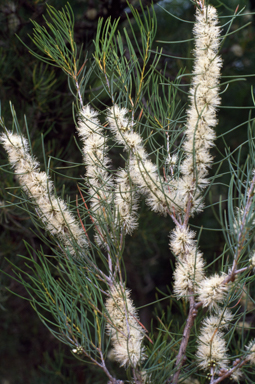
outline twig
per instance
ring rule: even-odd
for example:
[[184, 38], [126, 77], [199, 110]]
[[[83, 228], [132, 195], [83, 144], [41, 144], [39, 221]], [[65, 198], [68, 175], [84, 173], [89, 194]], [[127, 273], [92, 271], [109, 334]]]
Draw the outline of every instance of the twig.
[[211, 368], [211, 377], [210, 384], [213, 384], [215, 371], [213, 365]]
[[[81, 94], [80, 87], [78, 81], [78, 77], [81, 71], [85, 65], [87, 61], [86, 59], [85, 61], [78, 72], [77, 74], [76, 72], [76, 68], [75, 71], [74, 78], [77, 91], [78, 94], [81, 107], [82, 108], [84, 107], [83, 102]], [[75, 64], [75, 69], [76, 67], [76, 62]]]
[[100, 365], [101, 367], [104, 371], [110, 380], [110, 383], [113, 384], [124, 384], [124, 381], [120, 380], [118, 380], [111, 375], [106, 366], [103, 354], [101, 350], [102, 349], [97, 348], [99, 352], [102, 364]]
[[168, 384], [172, 383], [173, 384], [177, 384], [180, 373], [182, 366], [186, 359], [186, 358], [185, 354], [189, 339], [191, 330], [194, 323], [194, 320], [196, 316], [196, 305], [193, 292], [190, 292], [189, 300], [190, 302], [190, 307], [188, 316], [186, 324], [184, 329], [181, 343], [178, 354], [176, 360], [176, 368], [178, 368], [177, 372], [174, 374], [173, 379], [169, 379], [167, 382]]
[[132, 368], [134, 383], [137, 384], [143, 384], [143, 382], [139, 376], [140, 376], [139, 373], [140, 372], [137, 372], [135, 368]]
[[240, 368], [247, 363], [248, 359], [249, 358], [246, 358], [238, 364], [236, 365], [231, 369], [227, 371], [220, 377], [212, 382], [212, 384], [217, 384], [219, 383], [228, 377], [230, 377], [235, 370], [239, 368]]
[[245, 267], [241, 269], [235, 271], [235, 275], [236, 275], [243, 272], [248, 270], [249, 269], [251, 268], [249, 267]]

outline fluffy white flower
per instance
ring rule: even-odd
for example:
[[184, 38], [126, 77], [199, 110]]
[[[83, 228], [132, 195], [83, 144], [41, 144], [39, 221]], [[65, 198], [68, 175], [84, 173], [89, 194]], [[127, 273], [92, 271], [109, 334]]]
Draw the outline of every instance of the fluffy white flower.
[[[98, 182], [99, 176], [103, 173], [107, 172], [107, 168], [110, 163], [110, 161], [107, 155], [108, 151], [106, 136], [104, 134], [103, 129], [98, 118], [98, 113], [92, 108], [88, 105], [80, 111], [77, 129], [78, 133], [80, 137], [83, 142], [83, 153], [84, 161], [87, 167], [87, 174], [90, 178], [90, 182], [93, 186], [94, 179], [94, 175]], [[112, 188], [112, 181], [110, 176], [107, 177], [109, 178], [100, 180], [103, 185], [103, 190], [107, 189]]]
[[[181, 209], [185, 208], [187, 201], [187, 196], [192, 196], [196, 202], [196, 206], [193, 210], [201, 210], [202, 208], [198, 199], [202, 189], [207, 185], [206, 177], [208, 172], [208, 168], [212, 162], [212, 157], [209, 152], [210, 148], [214, 145], [215, 135], [214, 128], [217, 124], [216, 113], [216, 107], [220, 104], [219, 91], [219, 85], [220, 71], [222, 64], [221, 58], [217, 55], [220, 43], [220, 28], [218, 25], [217, 13], [216, 9], [209, 5], [204, 7], [202, 10], [197, 7], [196, 16], [196, 21], [194, 25], [195, 43], [195, 62], [194, 64], [192, 86], [190, 90], [190, 106], [187, 112], [188, 117], [186, 125], [186, 139], [183, 146], [186, 157], [181, 165], [182, 179], [177, 186], [177, 192], [179, 196], [179, 190], [183, 198], [179, 202]], [[185, 177], [193, 178], [192, 183], [186, 183]], [[195, 191], [197, 195], [193, 197]], [[197, 191], [193, 189], [196, 186]]]
[[[108, 109], [108, 121], [113, 132], [113, 133], [117, 134], [120, 132], [122, 133], [131, 130], [132, 126], [130, 119], [127, 117], [128, 111], [126, 108], [120, 108], [116, 103], [113, 107]], [[123, 139], [123, 144], [124, 142], [124, 137]]]
[[191, 249], [186, 255], [186, 259], [183, 259], [177, 263], [177, 265], [173, 275], [174, 279], [174, 291], [178, 299], [183, 298], [187, 300], [189, 295], [194, 292], [196, 292], [201, 282], [204, 278], [204, 262], [202, 257], [202, 253], [198, 252], [197, 253], [195, 249]]
[[233, 319], [232, 313], [227, 309], [221, 309], [217, 308], [215, 313], [208, 316], [202, 321], [202, 325], [200, 334], [198, 338], [197, 347], [197, 351], [196, 355], [199, 361], [199, 365], [201, 368], [210, 372], [211, 367], [213, 367], [215, 372], [219, 374], [220, 371], [228, 369], [228, 364], [227, 345], [222, 330], [229, 328]]
[[194, 240], [195, 234], [195, 232], [190, 230], [189, 228], [176, 226], [170, 235], [170, 247], [173, 253], [177, 256], [184, 258], [186, 254], [187, 253], [192, 249], [196, 249], [196, 240]]
[[110, 289], [110, 296], [106, 301], [105, 306], [109, 317], [109, 321], [106, 326], [108, 334], [110, 335], [113, 347], [113, 351], [112, 352], [115, 358], [120, 364], [122, 366], [129, 367], [127, 366], [135, 367], [141, 363], [145, 358], [145, 349], [142, 345], [144, 335], [144, 331], [140, 324], [136, 309], [130, 297], [130, 291], [126, 289], [125, 290], [121, 284], [117, 284]]
[[146, 197], [146, 201], [153, 211], [166, 215], [174, 204], [171, 191], [172, 187], [166, 183], [166, 181], [159, 175], [157, 166], [148, 159], [148, 155], [144, 149], [141, 136], [136, 132], [134, 132], [134, 123], [127, 116], [128, 110], [115, 105], [108, 110], [108, 118], [109, 126], [113, 133], [116, 141], [124, 146], [124, 149], [130, 153], [129, 170], [129, 174], [134, 184], [138, 186], [140, 190]]
[[233, 316], [231, 312], [227, 309], [221, 310], [223, 309], [217, 308], [216, 309], [215, 314], [208, 316], [202, 321], [203, 327], [205, 329], [210, 333], [212, 333], [217, 329], [221, 330], [229, 328], [230, 325], [232, 320], [233, 320]]
[[114, 198], [114, 202], [115, 204], [117, 217], [116, 218], [116, 226], [120, 222], [124, 227], [126, 233], [131, 234], [136, 227], [137, 229], [138, 223], [137, 217], [138, 203], [138, 197], [129, 175], [126, 170], [121, 170], [117, 172], [116, 179], [115, 178], [116, 184]]
[[[80, 111], [77, 129], [79, 135], [83, 143], [83, 157], [86, 168], [86, 173], [87, 179], [90, 185], [89, 192], [91, 197], [90, 200], [91, 214], [92, 214], [96, 230], [95, 241], [104, 248], [106, 246], [105, 239], [106, 239], [105, 232], [110, 229], [105, 228], [100, 224], [105, 215], [112, 216], [113, 193], [114, 183], [113, 178], [109, 171], [110, 160], [108, 156], [108, 152], [107, 139], [102, 126], [98, 118], [98, 114], [89, 104]], [[106, 218], [103, 222], [107, 222]]]
[[102, 134], [103, 129], [98, 118], [98, 114], [89, 104], [84, 107], [81, 109], [77, 129], [79, 136], [84, 139], [83, 140], [94, 134], [95, 135]]
[[223, 274], [220, 276], [221, 275], [216, 274], [208, 278], [206, 277], [202, 282], [201, 280], [200, 286], [198, 290], [198, 300], [202, 302], [204, 307], [215, 308], [217, 308], [219, 304], [223, 302], [227, 294], [228, 288], [227, 284], [222, 284], [227, 275]]
[[216, 372], [222, 369], [227, 369], [229, 362], [227, 352], [227, 346], [226, 342], [224, 338], [224, 334], [220, 331], [216, 330], [213, 332], [208, 332], [208, 330], [205, 326], [204, 328], [202, 328], [200, 336], [198, 338], [198, 345], [196, 354], [200, 367], [205, 370], [210, 370], [210, 367], [214, 367]]
[[[87, 170], [87, 175], [90, 186], [89, 192], [91, 197], [90, 201], [91, 207], [91, 212], [93, 216], [96, 230], [96, 240], [99, 245], [106, 247], [105, 240], [108, 234], [114, 239], [115, 237], [114, 233], [121, 227], [127, 233], [131, 234], [138, 224], [137, 217], [138, 201], [134, 186], [129, 175], [126, 170], [121, 170], [116, 173], [115, 178], [108, 172], [110, 162], [107, 156], [108, 148], [106, 144], [106, 137], [100, 124], [97, 113], [88, 105], [81, 110], [78, 127], [79, 134], [84, 144], [83, 150], [84, 160]], [[108, 119], [110, 128], [117, 138], [117, 141], [131, 148], [138, 148], [142, 141], [140, 135], [130, 130], [130, 123], [126, 115], [128, 111], [115, 105], [108, 112]]]
[[75, 242], [81, 248], [88, 247], [87, 240], [82, 228], [78, 225], [76, 219], [69, 210], [63, 200], [56, 198], [53, 192], [53, 184], [48, 175], [44, 172], [40, 171], [38, 162], [29, 152], [29, 147], [28, 140], [22, 136], [9, 132], [6, 134], [2, 134], [0, 139], [9, 156], [9, 160], [13, 167], [18, 180], [23, 189], [27, 194], [36, 203], [36, 212], [44, 224], [45, 229], [62, 240], [64, 246], [68, 247], [70, 252], [73, 254], [75, 253]]
[[246, 345], [246, 349], [248, 352], [248, 358], [251, 363], [255, 365], [255, 339], [253, 340], [251, 340], [249, 344], [248, 345], [247, 347]]
[[[194, 177], [191, 173], [190, 175], [186, 175], [178, 179], [176, 185], [176, 189], [172, 193], [173, 198], [175, 203], [176, 211], [182, 212], [185, 207], [187, 207], [187, 204], [191, 196], [193, 203], [191, 209], [191, 214], [197, 213], [202, 211], [204, 205], [203, 202], [203, 198], [201, 195], [201, 189], [195, 184]], [[203, 182], [205, 185], [204, 180], [206, 179], [203, 179]], [[202, 182], [202, 179], [199, 180]]]

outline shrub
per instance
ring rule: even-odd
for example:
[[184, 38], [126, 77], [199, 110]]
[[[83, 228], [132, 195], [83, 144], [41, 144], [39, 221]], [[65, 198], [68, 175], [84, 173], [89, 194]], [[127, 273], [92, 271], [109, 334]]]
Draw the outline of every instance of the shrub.
[[[8, 130], [2, 117], [1, 143], [6, 151], [16, 179], [21, 187], [20, 205], [29, 213], [39, 235], [51, 253], [46, 255], [44, 248], [34, 249], [27, 244], [31, 268], [29, 273], [17, 269], [17, 278], [29, 292], [32, 306], [55, 337], [69, 346], [73, 354], [83, 361], [89, 361], [104, 371], [110, 383], [122, 383], [126, 380], [136, 383], [151, 383], [204, 382], [208, 378], [211, 384], [215, 384], [230, 378], [236, 381], [252, 382], [252, 367], [255, 362], [255, 343], [251, 326], [248, 332], [243, 327], [248, 313], [247, 301], [252, 299], [247, 291], [254, 281], [254, 189], [255, 181], [253, 125], [251, 117], [248, 122], [248, 141], [240, 146], [237, 157], [226, 145], [224, 154], [220, 160], [215, 160], [212, 151], [216, 141], [217, 110], [221, 102], [221, 87], [229, 83], [220, 82], [223, 63], [219, 51], [229, 31], [224, 36], [218, 21], [218, 11], [212, 6], [199, 1], [196, 4], [194, 31], [194, 63], [186, 111], [179, 105], [182, 73], [173, 81], [169, 81], [160, 66], [161, 52], [151, 49], [156, 31], [156, 19], [153, 8], [140, 14], [131, 7], [140, 36], [130, 22], [130, 37], [125, 28], [120, 32], [115, 21], [99, 21], [93, 58], [89, 59], [78, 52], [73, 35], [73, 14], [69, 5], [59, 11], [48, 5], [49, 20], [47, 29], [34, 22], [33, 41], [45, 56], [34, 53], [37, 58], [62, 69], [67, 76], [75, 101], [73, 109], [76, 127], [80, 142], [77, 146], [81, 153], [86, 170], [85, 176], [75, 177], [78, 193], [75, 200], [60, 197], [51, 176], [50, 161], [45, 160], [45, 172], [32, 152], [28, 126], [25, 138], [12, 106], [13, 130]], [[165, 297], [170, 300], [167, 316], [158, 317], [158, 326], [152, 325], [150, 335], [140, 320], [125, 274], [125, 238], [137, 230], [139, 222], [139, 205], [143, 198], [150, 210], [168, 218], [174, 226], [170, 233], [170, 249], [176, 260], [173, 276], [173, 291]], [[214, 209], [219, 204], [221, 230], [225, 237], [225, 246], [221, 253], [207, 265], [208, 258], [199, 245], [202, 229], [193, 225], [192, 218], [210, 208]], [[226, 212], [222, 210], [222, 200], [209, 204], [206, 198], [210, 190], [227, 179], [227, 191]], [[100, 91], [91, 94], [91, 102], [85, 103], [85, 93], [91, 77], [96, 75], [100, 81]], [[249, 155], [245, 164], [240, 164], [241, 154], [248, 147]], [[217, 166], [217, 161], [220, 166], [228, 161], [229, 169], [227, 176]], [[240, 16], [242, 11], [237, 10], [226, 25], [231, 25], [233, 19]], [[110, 359], [117, 362], [124, 370], [117, 370]], [[170, 311], [174, 302], [180, 313]], [[245, 295], [246, 305], [238, 305]], [[70, 167], [81, 167], [76, 163], [70, 163]]]

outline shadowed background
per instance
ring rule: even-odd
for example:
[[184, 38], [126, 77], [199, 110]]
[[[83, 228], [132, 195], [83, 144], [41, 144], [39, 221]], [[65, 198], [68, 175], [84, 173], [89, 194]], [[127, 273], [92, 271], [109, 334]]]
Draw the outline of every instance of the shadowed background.
[[[19, 41], [16, 34], [29, 46], [34, 49], [32, 42], [27, 35], [32, 33], [31, 19], [44, 25], [43, 15], [46, 11], [45, 1], [8, 1], [0, 3], [0, 89], [1, 113], [4, 117], [6, 126], [11, 129], [11, 119], [9, 100], [14, 104], [21, 125], [24, 129], [23, 117], [25, 113], [27, 119], [34, 151], [42, 163], [41, 134], [44, 135], [46, 155], [73, 161], [82, 161], [73, 138], [75, 131], [72, 113], [73, 98], [68, 88], [66, 77], [58, 68], [49, 67], [37, 61]], [[0, 384], [70, 383], [105, 383], [107, 378], [91, 365], [85, 366], [71, 356], [70, 351], [53, 337], [39, 320], [27, 300], [22, 300], [19, 296], [28, 297], [24, 288], [7, 275], [14, 276], [12, 263], [24, 268], [24, 263], [17, 255], [27, 255], [23, 239], [36, 249], [41, 245], [35, 234], [29, 230], [33, 227], [27, 215], [17, 208], [9, 207], [0, 209], [0, 242], [0, 266], [3, 273], [0, 278]], [[172, 275], [174, 259], [168, 247], [168, 237], [172, 224], [169, 219], [160, 217], [150, 212], [142, 200], [139, 223], [139, 229], [127, 240], [125, 252], [127, 284], [132, 290], [132, 296], [137, 306], [141, 306], [140, 315], [141, 320], [148, 329], [156, 315], [155, 308], [145, 305], [170, 292], [167, 286], [172, 287]], [[75, 17], [75, 36], [77, 44], [89, 53], [93, 52], [93, 40], [96, 30], [98, 18], [120, 17], [120, 27], [126, 24], [127, 4], [123, 1], [80, 1], [70, 1]], [[233, 22], [232, 31], [249, 22], [249, 26], [228, 38], [222, 49], [224, 64], [223, 74], [233, 75], [255, 73], [254, 20], [249, 14]], [[170, 45], [159, 44], [163, 49], [163, 56], [160, 63], [161, 68], [166, 68], [167, 77], [172, 80], [181, 68], [186, 67], [186, 73], [191, 73], [192, 61], [181, 60], [182, 57], [192, 57], [192, 42]], [[180, 22], [155, 5], [158, 21], [158, 40], [184, 40], [192, 37], [191, 25]], [[222, 95], [224, 106], [252, 106], [250, 86], [255, 82], [252, 77], [245, 82], [239, 82], [231, 84], [228, 91]], [[248, 119], [249, 109], [220, 109], [219, 117], [218, 135]], [[222, 252], [224, 240], [220, 232], [205, 232], [201, 237], [200, 245], [208, 262]], [[187, 0], [159, 1], [160, 5], [182, 19], [193, 20], [194, 6]], [[17, 185], [12, 174], [0, 173], [0, 201], [14, 201]], [[56, 186], [60, 191], [64, 182], [66, 191], [73, 198], [77, 193], [77, 186], [67, 178], [72, 172], [66, 169], [65, 175], [56, 175]], [[226, 137], [232, 151], [247, 138], [247, 128], [244, 126]], [[207, 210], [206, 214], [198, 216], [192, 223], [216, 228], [218, 224], [211, 210]], [[247, 6], [247, 11], [255, 9], [255, 1], [224, 1], [226, 7]], [[224, 195], [227, 191], [215, 186], [209, 198], [213, 201], [217, 201], [220, 194]], [[66, 4], [63, 0], [47, 2], [59, 9]], [[173, 307], [172, 313], [165, 316], [175, 316], [175, 321], [179, 321], [177, 308]], [[6, 155], [0, 147], [1, 164], [6, 164]], [[157, 307], [157, 311], [164, 311], [167, 303], [163, 301]], [[100, 86], [96, 77], [91, 85], [93, 91]], [[50, 167], [55, 168], [64, 164], [55, 159]], [[11, 197], [3, 188], [4, 186], [13, 187]], [[191, 78], [183, 76], [182, 85], [188, 84]], [[139, 3], [131, 0], [131, 4], [139, 9]], [[220, 139], [217, 145], [219, 152], [223, 147]], [[91, 89], [87, 89], [87, 103], [90, 98]], [[254, 327], [254, 316], [248, 319]], [[149, 1], [141, 1], [144, 6], [149, 5]], [[113, 160], [116, 155], [113, 150], [111, 154]], [[183, 105], [188, 100], [183, 100], [179, 97]], [[177, 56], [177, 60], [166, 55]], [[246, 155], [245, 150], [242, 155], [244, 160]], [[12, 295], [9, 291], [15, 292], [17, 296]], [[217, 0], [211, 4], [218, 5]], [[215, 149], [214, 156], [218, 156]]]

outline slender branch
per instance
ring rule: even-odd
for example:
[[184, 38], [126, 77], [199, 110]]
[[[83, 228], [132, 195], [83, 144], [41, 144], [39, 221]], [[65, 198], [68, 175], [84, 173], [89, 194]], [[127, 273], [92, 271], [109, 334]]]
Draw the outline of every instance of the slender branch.
[[246, 358], [238, 364], [236, 365], [231, 369], [227, 371], [220, 377], [212, 382], [212, 384], [217, 384], [224, 380], [225, 379], [229, 377], [233, 374], [236, 369], [240, 368], [248, 362], [248, 359]]
[[246, 267], [242, 268], [238, 270], [235, 271], [235, 275], [236, 275], [245, 271], [249, 270], [251, 268], [249, 267]]
[[133, 377], [134, 381], [135, 384], [140, 384], [144, 383], [140, 380], [139, 376], [139, 373], [135, 371], [137, 370], [134, 368], [132, 368]]
[[83, 102], [80, 90], [80, 87], [78, 82], [76, 78], [75, 81], [75, 82], [77, 90], [79, 96], [79, 100], [81, 105], [82, 108], [83, 106]]
[[[171, 382], [171, 377], [168, 383], [177, 384], [181, 369], [184, 362], [186, 358], [185, 359], [186, 350], [188, 343], [190, 335], [190, 333], [194, 323], [194, 320], [197, 314], [197, 307], [195, 301], [194, 294], [193, 290], [189, 292], [189, 299], [190, 307], [188, 316], [184, 330], [182, 339], [178, 354], [176, 359], [176, 363], [175, 366], [177, 370], [173, 377], [173, 379]], [[192, 205], [193, 196], [191, 194], [188, 200], [185, 213], [185, 215], [183, 225], [185, 227], [187, 227], [190, 216], [190, 213]], [[180, 226], [179, 222], [177, 226]]]
[[70, 327], [68, 325], [68, 330], [71, 336], [72, 337], [68, 337], [66, 334], [65, 336], [72, 344], [76, 346], [77, 350], [81, 351], [81, 352], [95, 364], [101, 368], [105, 373], [110, 380], [110, 383], [113, 384], [124, 384], [124, 381], [115, 379], [110, 373], [107, 368], [105, 362], [103, 354], [101, 349], [93, 344], [93, 346], [99, 353], [101, 359], [101, 363], [100, 363], [90, 355], [86, 352], [86, 351], [79, 343], [73, 333]]
[[101, 350], [99, 350], [99, 352], [102, 364], [101, 363], [101, 367], [104, 371], [110, 380], [110, 383], [113, 384], [124, 384], [124, 381], [120, 380], [118, 380], [111, 375], [106, 366], [103, 354]]
[[215, 371], [214, 367], [212, 366], [210, 370], [211, 371], [210, 374], [211, 372], [211, 377], [210, 384], [213, 384], [214, 379]]
[[178, 368], [177, 372], [174, 375], [172, 380], [170, 379], [167, 383], [177, 384], [180, 373], [182, 366], [186, 359], [185, 355], [192, 327], [193, 327], [194, 321], [195, 318], [197, 313], [196, 310], [196, 305], [193, 292], [190, 292], [190, 297], [189, 299], [190, 303], [190, 307], [188, 316], [186, 324], [183, 333], [183, 335], [181, 343], [178, 354], [176, 360], [176, 368]]
[[74, 78], [77, 91], [78, 94], [81, 107], [82, 109], [83, 107], [84, 106], [82, 97], [80, 87], [78, 80], [78, 77], [81, 71], [84, 67], [87, 61], [86, 59], [85, 61], [78, 72], [77, 74], [76, 65], [76, 61], [74, 56], [74, 68], [75, 68], [74, 72], [74, 76], [73, 76]]
[[181, 225], [178, 221], [174, 215], [175, 214], [170, 213], [170, 211], [168, 212], [173, 221], [176, 225], [176, 226], [180, 227]]

